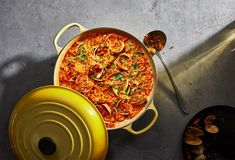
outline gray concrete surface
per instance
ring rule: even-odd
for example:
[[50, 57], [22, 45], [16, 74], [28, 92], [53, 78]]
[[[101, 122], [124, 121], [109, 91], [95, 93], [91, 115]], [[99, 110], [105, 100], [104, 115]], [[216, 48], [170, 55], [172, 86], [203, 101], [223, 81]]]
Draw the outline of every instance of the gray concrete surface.
[[[52, 43], [55, 35], [62, 26], [72, 22], [77, 22], [88, 28], [103, 27], [115, 27], [129, 32], [141, 40], [147, 32], [156, 29], [161, 29], [167, 34], [168, 40], [165, 48], [162, 52], [164, 60], [169, 66], [179, 88], [187, 101], [191, 111], [189, 115], [183, 115], [178, 108], [172, 87], [166, 74], [156, 56], [153, 58], [159, 71], [159, 79], [158, 88], [153, 100], [159, 112], [159, 119], [151, 130], [141, 136], [134, 136], [122, 130], [113, 131], [109, 133], [110, 143], [107, 159], [114, 160], [124, 159], [147, 160], [179, 160], [183, 159], [181, 151], [181, 140], [184, 127], [193, 115], [204, 108], [214, 105], [221, 104], [235, 106], [235, 0], [208, 0], [204, 1], [198, 0], [133, 0], [129, 1], [123, 0], [106, 0], [102, 1], [94, 0], [56, 0], [52, 1], [40, 0], [0, 0], [0, 160], [11, 160], [15, 159], [9, 146], [7, 129], [9, 116], [12, 109], [17, 100], [28, 91], [39, 86], [53, 83], [53, 70], [57, 55]], [[61, 46], [79, 32], [75, 28], [65, 34], [60, 42]], [[137, 128], [149, 119], [150, 115], [147, 115], [136, 124]], [[174, 44], [173, 50], [168, 48]]]

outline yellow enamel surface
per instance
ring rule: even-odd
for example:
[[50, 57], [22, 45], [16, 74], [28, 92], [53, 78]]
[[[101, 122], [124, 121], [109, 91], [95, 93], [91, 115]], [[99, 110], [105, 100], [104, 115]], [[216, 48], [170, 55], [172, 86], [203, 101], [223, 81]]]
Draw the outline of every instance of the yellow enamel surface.
[[73, 27], [78, 27], [80, 29], [80, 33], [81, 33], [87, 30], [87, 29], [78, 23], [71, 23], [67, 25], [62, 28], [57, 34], [54, 40], [54, 45], [58, 53], [59, 54], [62, 49], [62, 47], [59, 47], [58, 42], [58, 41], [64, 32], [69, 29]]
[[[50, 160], [67, 159], [98, 159], [96, 160], [104, 159], [107, 152], [108, 144], [108, 137], [106, 128], [102, 118], [99, 112], [93, 104], [82, 95], [69, 89], [55, 86], [46, 86], [35, 89], [27, 94], [19, 100], [14, 109], [10, 118], [9, 129], [9, 136], [11, 145], [17, 157], [22, 160], [35, 159], [33, 160], [42, 159]], [[56, 152], [49, 156], [43, 155], [38, 148], [38, 141], [44, 137], [50, 137], [56, 144], [57, 148]]]

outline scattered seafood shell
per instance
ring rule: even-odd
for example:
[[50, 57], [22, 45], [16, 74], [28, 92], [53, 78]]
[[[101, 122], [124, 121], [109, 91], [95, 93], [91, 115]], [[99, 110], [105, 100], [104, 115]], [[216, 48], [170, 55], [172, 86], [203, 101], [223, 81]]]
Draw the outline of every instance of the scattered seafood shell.
[[190, 145], [195, 145], [193, 146], [200, 145], [204, 142], [198, 137], [197, 137], [190, 135], [186, 135], [184, 138], [184, 142]]
[[219, 132], [219, 128], [216, 126], [211, 124], [208, 124], [205, 126], [205, 130], [210, 133], [214, 134]]
[[203, 130], [200, 129], [196, 127], [188, 127], [186, 133], [187, 134], [189, 134], [196, 137], [201, 136], [205, 135], [204, 134]]
[[192, 126], [188, 127], [184, 137], [184, 142], [190, 145], [199, 145], [203, 143], [203, 142], [199, 137], [199, 136], [203, 136], [204, 134], [204, 133], [201, 129], [194, 127], [190, 127]]
[[211, 124], [215, 121], [216, 117], [215, 115], [210, 115], [206, 117], [204, 121], [205, 124], [208, 125], [206, 124]]

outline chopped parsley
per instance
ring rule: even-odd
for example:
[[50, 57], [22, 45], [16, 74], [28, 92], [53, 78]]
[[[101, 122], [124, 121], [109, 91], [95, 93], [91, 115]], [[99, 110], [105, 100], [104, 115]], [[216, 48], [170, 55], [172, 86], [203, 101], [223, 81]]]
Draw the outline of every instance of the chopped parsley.
[[108, 85], [111, 87], [114, 87], [114, 84], [113, 83]]
[[142, 90], [142, 87], [141, 86], [137, 86], [137, 90]]
[[131, 88], [129, 94], [131, 96], [135, 93], [135, 89]]
[[81, 60], [86, 60], [86, 55], [84, 54], [81, 55]]
[[84, 46], [84, 44], [82, 44], [78, 46], [77, 50], [78, 54], [85, 54], [86, 50]]
[[122, 62], [124, 62], [128, 59], [127, 58], [126, 56], [122, 56], [121, 59]]
[[78, 46], [77, 51], [77, 55], [75, 55], [73, 59], [77, 61], [78, 60], [79, 60], [84, 64], [85, 64], [87, 59], [86, 50], [84, 46], [84, 44], [82, 44]]
[[140, 52], [137, 52], [133, 53], [134, 58], [135, 57], [140, 56], [142, 56], [142, 53]]
[[118, 101], [119, 100], [115, 99], [112, 104], [112, 106], [115, 106]]
[[139, 68], [139, 64], [135, 63], [134, 62], [133, 67], [134, 71], [138, 70]]
[[114, 76], [116, 80], [122, 80], [123, 78], [124, 77], [120, 74], [115, 74]]
[[86, 54], [81, 54], [80, 58], [81, 62], [85, 64], [87, 59], [87, 58]]
[[124, 109], [120, 107], [116, 109], [118, 110], [116, 111], [122, 111]]
[[77, 61], [79, 59], [79, 55], [76, 55], [72, 58]]
[[87, 59], [87, 55], [85, 54], [81, 54], [79, 55], [75, 55], [73, 58], [73, 60], [78, 61], [76, 60], [80, 60], [83, 64], [85, 64]]
[[116, 68], [115, 64], [113, 62], [110, 67], [113, 69]]
[[131, 41], [129, 44], [129, 46], [133, 46], [134, 45]]

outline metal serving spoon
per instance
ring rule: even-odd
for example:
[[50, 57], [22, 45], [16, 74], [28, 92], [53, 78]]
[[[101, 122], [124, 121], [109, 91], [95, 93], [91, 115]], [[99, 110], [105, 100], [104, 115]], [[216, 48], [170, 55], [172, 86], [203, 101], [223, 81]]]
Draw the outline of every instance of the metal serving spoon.
[[183, 113], [188, 114], [190, 111], [185, 100], [184, 99], [181, 93], [176, 85], [172, 76], [168, 68], [164, 62], [159, 51], [163, 49], [166, 43], [166, 38], [167, 40], [165, 33], [159, 30], [156, 30], [149, 33], [145, 36], [143, 41], [146, 46], [152, 54], [156, 54], [162, 63], [168, 75], [174, 89], [176, 96], [178, 104]]

